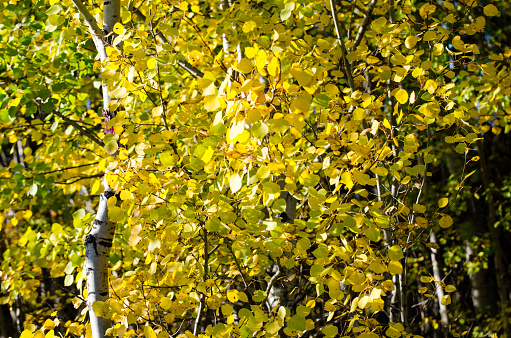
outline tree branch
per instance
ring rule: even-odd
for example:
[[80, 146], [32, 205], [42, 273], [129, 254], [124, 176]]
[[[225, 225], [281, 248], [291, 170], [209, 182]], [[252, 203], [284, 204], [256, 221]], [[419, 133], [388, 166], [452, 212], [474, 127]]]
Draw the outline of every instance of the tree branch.
[[351, 65], [346, 58], [347, 52], [342, 36], [341, 29], [337, 17], [335, 6], [335, 0], [330, 0], [331, 10], [332, 15], [339, 42], [340, 42], [344, 67], [345, 72], [348, 79], [348, 83], [352, 94], [355, 90], [354, 82], [351, 71]]
[[[193, 76], [197, 78], [203, 78], [204, 74], [196, 68], [186, 61], [182, 60], [177, 60], [177, 64], [186, 71]], [[168, 39], [165, 37], [161, 31], [157, 29], [155, 33], [159, 40], [163, 43], [169, 43]], [[134, 12], [141, 20], [145, 22], [146, 18], [146, 17], [138, 8], [134, 10]]]
[[361, 42], [366, 30], [368, 25], [370, 21], [370, 17], [377, 1], [378, 0], [371, 0], [365, 13], [365, 16], [361, 25], [357, 33], [353, 46], [350, 50], [356, 50], [356, 49]]
[[92, 133], [78, 124], [77, 122], [65, 116], [61, 113], [57, 111], [54, 111], [53, 113], [69, 124], [76, 128], [81, 134], [87, 137], [93, 141], [95, 143], [102, 147], [104, 146], [104, 142]]
[[78, 10], [82, 16], [89, 29], [89, 30], [92, 35], [93, 40], [97, 50], [100, 54], [102, 60], [108, 57], [107, 56], [105, 46], [103, 41], [104, 37], [104, 33], [100, 28], [94, 18], [86, 8], [81, 0], [72, 0], [73, 3]]

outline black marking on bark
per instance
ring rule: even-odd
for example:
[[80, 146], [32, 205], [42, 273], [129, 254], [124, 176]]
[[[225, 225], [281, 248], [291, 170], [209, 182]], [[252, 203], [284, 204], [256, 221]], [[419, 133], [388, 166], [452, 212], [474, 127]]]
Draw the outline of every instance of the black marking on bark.
[[107, 199], [115, 195], [115, 192], [114, 191], [109, 189], [109, 190], [104, 191], [103, 194]]
[[108, 292], [102, 292], [101, 291], [100, 296], [104, 296], [102, 297], [107, 296], [108, 296]]
[[109, 5], [110, 3], [110, 1], [106, 1], [105, 0], [104, 5]]
[[112, 247], [112, 240], [110, 239], [103, 238], [99, 237], [98, 240], [98, 244], [103, 246], [106, 247]]
[[85, 246], [89, 245], [87, 244], [92, 244], [95, 252], [97, 256], [99, 255], [97, 249], [96, 237], [93, 235], [90, 234], [86, 236], [85, 241]]
[[96, 218], [93, 222], [93, 225], [96, 225], [101, 226], [107, 223], [107, 222], [102, 221], [97, 219]]

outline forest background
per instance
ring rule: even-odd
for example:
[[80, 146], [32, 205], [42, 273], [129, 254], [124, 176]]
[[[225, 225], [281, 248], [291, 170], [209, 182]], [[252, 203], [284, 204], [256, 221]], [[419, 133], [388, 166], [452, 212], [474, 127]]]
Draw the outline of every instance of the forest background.
[[407, 337], [488, 336], [511, 337], [510, 154], [510, 5], [508, 1], [453, 1], [375, 0], [329, 1], [177, 1], [8, 0], [0, 2], [0, 209], [0, 281], [0, 337], [190, 337]]

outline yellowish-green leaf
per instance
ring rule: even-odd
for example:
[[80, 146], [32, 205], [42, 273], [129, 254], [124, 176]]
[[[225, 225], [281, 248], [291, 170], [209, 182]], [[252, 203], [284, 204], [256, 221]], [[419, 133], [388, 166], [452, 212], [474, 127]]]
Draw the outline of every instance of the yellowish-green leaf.
[[444, 296], [443, 296], [441, 300], [441, 304], [446, 305], [452, 304], [451, 303], [451, 299], [450, 295], [446, 295]]
[[454, 223], [452, 217], [448, 215], [445, 215], [440, 218], [439, 223], [440, 227], [444, 228], [448, 228], [449, 227]]
[[406, 104], [408, 101], [409, 96], [407, 91], [403, 89], [399, 89], [396, 93], [395, 96], [396, 100], [401, 104]]
[[242, 58], [238, 64], [237, 68], [238, 70], [239, 71], [245, 74], [249, 73], [253, 70], [253, 66], [251, 61], [250, 60], [246, 58]]
[[447, 206], [448, 204], [448, 198], [441, 198], [438, 202], [438, 204], [439, 208], [443, 208]]
[[410, 49], [414, 47], [416, 44], [418, 40], [419, 39], [415, 36], [408, 36], [405, 40], [405, 46]]
[[495, 16], [499, 14], [499, 12], [496, 6], [492, 4], [487, 4], [489, 5], [485, 6], [483, 10], [485, 15], [488, 16]]
[[107, 304], [105, 302], [101, 301], [95, 301], [92, 306], [93, 310], [95, 315], [101, 317], [106, 317], [109, 312], [109, 308]]
[[366, 113], [364, 109], [360, 108], [356, 108], [353, 113], [353, 119], [356, 120], [362, 120], [366, 117]]
[[448, 285], [445, 287], [445, 291], [449, 293], [456, 291], [456, 287], [452, 285]]
[[434, 94], [437, 88], [437, 84], [435, 80], [431, 79], [428, 79], [425, 84], [425, 87], [424, 87], [430, 94]]
[[395, 245], [388, 249], [388, 255], [391, 260], [397, 261], [405, 257], [402, 250], [400, 246], [399, 245]]
[[148, 325], [144, 326], [144, 337], [147, 338], [157, 338], [156, 334], [152, 328]]
[[403, 270], [402, 264], [398, 261], [391, 260], [389, 264], [388, 265], [388, 269], [391, 274], [392, 275], [401, 274]]

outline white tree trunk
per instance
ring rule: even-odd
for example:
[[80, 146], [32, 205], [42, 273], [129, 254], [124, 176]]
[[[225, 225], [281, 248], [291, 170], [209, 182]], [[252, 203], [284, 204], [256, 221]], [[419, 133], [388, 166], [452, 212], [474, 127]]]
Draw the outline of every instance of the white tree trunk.
[[[89, 310], [92, 334], [94, 338], [101, 338], [105, 337], [105, 332], [110, 326], [110, 320], [100, 317], [94, 313], [93, 308], [94, 301], [107, 301], [109, 293], [108, 272], [109, 257], [115, 231], [115, 224], [109, 221], [107, 204], [108, 198], [112, 197], [114, 193], [107, 183], [105, 177], [104, 184], [105, 190], [100, 196], [100, 200], [96, 217], [94, 221], [92, 229], [85, 239], [86, 255], [85, 265], [87, 280], [87, 290], [88, 292], [87, 303]], [[87, 25], [92, 36], [97, 50], [100, 55], [101, 61], [104, 61], [108, 56], [105, 48], [108, 41], [113, 41], [113, 28], [115, 23], [119, 22], [120, 12], [120, 0], [108, 0], [104, 1], [103, 30], [101, 30], [93, 17], [80, 0], [71, 0], [81, 14]], [[105, 118], [105, 133], [113, 133], [113, 128], [108, 128], [107, 124], [114, 114], [109, 110], [110, 99], [108, 86], [103, 85], [102, 89], [103, 99], [103, 115]]]
[[[439, 305], [439, 310], [442, 324], [444, 328], [448, 327], [449, 322], [448, 318], [447, 307], [441, 303], [441, 301], [445, 294], [443, 289], [441, 285], [436, 284], [436, 292], [437, 298]], [[431, 258], [433, 270], [433, 275], [436, 282], [442, 281], [442, 275], [440, 270], [440, 266], [437, 257], [437, 249], [431, 249]], [[430, 239], [430, 243], [436, 243], [436, 237], [434, 232], [431, 232]]]

